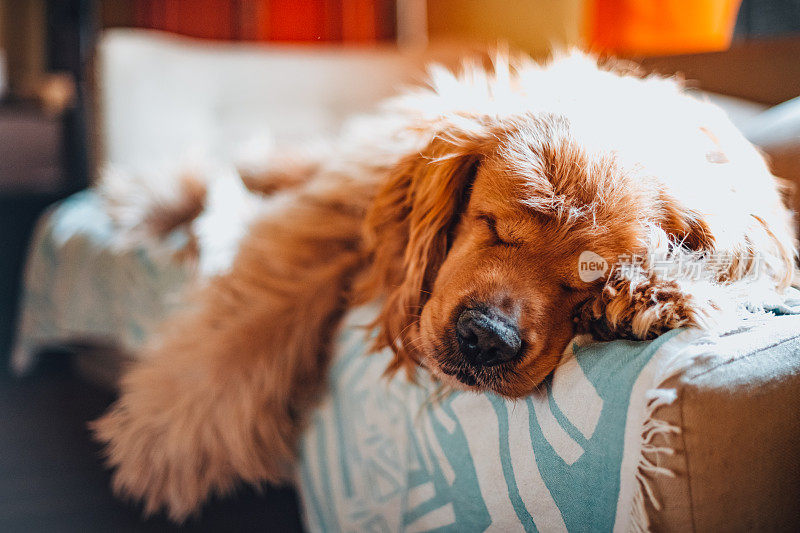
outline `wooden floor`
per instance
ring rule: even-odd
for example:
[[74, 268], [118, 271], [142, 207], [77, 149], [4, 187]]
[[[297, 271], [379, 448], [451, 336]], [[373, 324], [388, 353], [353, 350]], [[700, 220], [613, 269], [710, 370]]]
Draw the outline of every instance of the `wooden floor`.
[[139, 509], [116, 500], [109, 491], [109, 476], [102, 466], [98, 447], [89, 439], [86, 422], [98, 416], [113, 399], [109, 393], [86, 384], [71, 375], [63, 360], [52, 357], [51, 364], [35, 377], [19, 380], [0, 370], [0, 531], [48, 532], [137, 531], [300, 531], [297, 499], [290, 489], [267, 489], [260, 495], [251, 489], [243, 489], [235, 498], [211, 502], [204, 510], [201, 519], [181, 528], [172, 527], [162, 516], [141, 521]]

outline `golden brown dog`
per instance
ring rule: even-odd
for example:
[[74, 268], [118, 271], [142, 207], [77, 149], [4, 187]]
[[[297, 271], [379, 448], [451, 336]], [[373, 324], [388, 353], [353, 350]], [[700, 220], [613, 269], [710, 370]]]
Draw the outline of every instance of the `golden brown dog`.
[[[290, 480], [296, 441], [305, 417], [319, 395], [328, 364], [329, 343], [344, 311], [356, 302], [380, 301], [377, 348], [390, 347], [396, 355], [389, 372], [423, 366], [448, 385], [516, 397], [528, 394], [553, 370], [571, 337], [586, 330], [602, 338], [650, 338], [672, 327], [710, 325], [738, 283], [779, 291], [791, 281], [795, 251], [788, 210], [783, 207], [774, 180], [762, 158], [717, 108], [690, 96], [674, 81], [598, 68], [592, 59], [573, 53], [542, 67], [528, 60], [497, 59], [492, 70], [467, 65], [459, 76], [435, 69], [431, 86], [402, 95], [373, 118], [361, 120], [330, 150], [247, 180], [251, 188], [272, 192], [283, 187], [286, 200], [255, 217], [229, 270], [204, 282], [187, 297], [187, 307], [169, 320], [122, 383], [121, 398], [94, 427], [115, 470], [114, 487], [122, 495], [143, 500], [148, 513], [164, 508], [178, 522], [197, 510], [208, 495], [225, 493], [237, 483]], [[596, 271], [582, 275], [587, 252]], [[183, 200], [182, 212], [195, 213]]]

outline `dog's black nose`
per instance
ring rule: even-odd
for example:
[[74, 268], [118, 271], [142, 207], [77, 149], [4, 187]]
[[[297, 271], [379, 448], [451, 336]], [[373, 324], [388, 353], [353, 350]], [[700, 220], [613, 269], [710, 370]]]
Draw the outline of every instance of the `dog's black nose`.
[[510, 361], [519, 355], [522, 343], [519, 330], [513, 323], [500, 312], [486, 311], [470, 308], [462, 312], [458, 319], [456, 326], [456, 335], [460, 350], [470, 363], [479, 366], [491, 366]]

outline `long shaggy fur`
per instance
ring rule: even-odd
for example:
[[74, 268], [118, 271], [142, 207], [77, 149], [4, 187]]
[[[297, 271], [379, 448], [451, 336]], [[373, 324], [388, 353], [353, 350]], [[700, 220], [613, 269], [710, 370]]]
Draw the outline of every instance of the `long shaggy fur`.
[[[676, 326], [709, 326], [733, 300], [726, 297], [749, 278], [776, 294], [792, 280], [795, 251], [790, 221], [765, 162], [717, 108], [688, 96], [675, 81], [623, 73], [616, 67], [597, 68], [592, 59], [573, 53], [542, 66], [525, 59], [496, 58], [493, 70], [467, 64], [459, 75], [434, 67], [430, 87], [414, 90], [388, 103], [380, 114], [355, 121], [331, 149], [304, 158], [286, 157], [263, 173], [244, 176], [255, 197], [281, 192], [285, 199], [252, 217], [230, 268], [197, 284], [184, 310], [167, 321], [123, 381], [120, 399], [92, 428], [105, 446], [118, 494], [144, 501], [148, 513], [164, 508], [176, 522], [196, 512], [210, 494], [225, 494], [238, 480], [280, 482], [289, 479], [298, 434], [321, 389], [328, 366], [329, 341], [344, 311], [355, 302], [379, 301], [375, 349], [390, 347], [396, 355], [388, 372], [424, 366], [447, 385], [517, 397], [530, 393], [555, 366], [573, 334], [587, 330], [602, 338], [650, 338]], [[520, 324], [525, 351], [520, 361], [480, 370], [466, 366], [454, 340], [454, 318], [466, 307], [485, 303], [500, 307]], [[201, 191], [189, 188], [171, 215], [157, 209], [138, 213], [145, 228], [160, 233], [193, 216]], [[577, 255], [591, 249], [614, 267], [594, 283], [578, 279]], [[683, 257], [704, 275], [692, 281], [658, 267], [658, 262]], [[626, 267], [617, 260], [623, 256], [645, 258]], [[124, 198], [115, 197], [114, 209], [124, 206]]]

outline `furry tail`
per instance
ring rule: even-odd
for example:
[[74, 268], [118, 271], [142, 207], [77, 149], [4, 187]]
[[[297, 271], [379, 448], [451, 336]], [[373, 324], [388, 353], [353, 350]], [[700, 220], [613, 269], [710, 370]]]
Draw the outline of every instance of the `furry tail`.
[[176, 177], [162, 174], [134, 175], [109, 167], [103, 173], [97, 188], [105, 209], [120, 234], [118, 245], [122, 248], [128, 248], [160, 241], [178, 228], [187, 227], [203, 212], [206, 202], [208, 187], [207, 181], [197, 173], [188, 172], [180, 174]]

